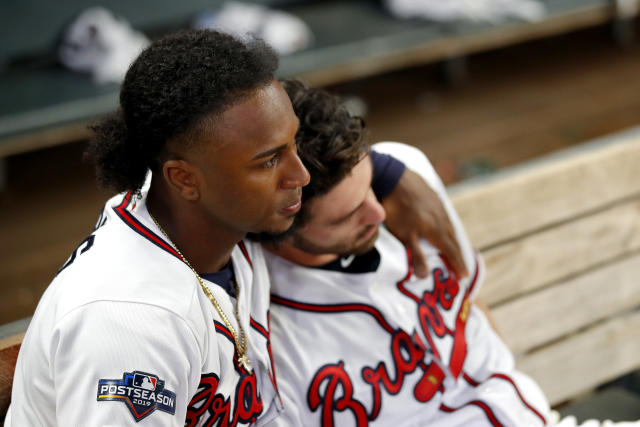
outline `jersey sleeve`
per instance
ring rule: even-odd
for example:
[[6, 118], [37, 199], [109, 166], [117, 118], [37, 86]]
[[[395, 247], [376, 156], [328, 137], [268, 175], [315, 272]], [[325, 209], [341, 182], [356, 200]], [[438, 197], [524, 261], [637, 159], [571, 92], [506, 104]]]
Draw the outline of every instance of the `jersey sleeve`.
[[300, 427], [307, 426], [318, 425], [315, 414], [310, 413], [306, 399], [307, 397], [307, 392], [301, 388], [305, 385], [305, 374], [300, 372], [297, 367], [304, 368], [306, 366], [304, 362], [306, 356], [297, 351], [298, 347], [297, 344], [290, 346], [284, 351], [278, 351], [278, 344], [283, 345], [284, 331], [280, 334], [281, 327], [274, 324], [274, 328], [271, 333], [278, 336], [272, 335], [272, 339], [276, 347], [274, 349], [275, 354], [276, 372], [278, 376], [278, 390], [284, 409], [277, 417], [265, 425], [267, 427], [289, 427], [296, 426]]
[[279, 393], [283, 404], [284, 410], [276, 417], [267, 423], [264, 427], [285, 427], [310, 425], [310, 419], [306, 417], [301, 413], [301, 409], [305, 407], [306, 403], [303, 401], [299, 401], [299, 399], [303, 399], [304, 397], [293, 391], [289, 385], [293, 384], [289, 381], [282, 381], [279, 385]]
[[454, 228], [458, 242], [462, 251], [463, 257], [469, 273], [476, 276], [474, 281], [477, 285], [473, 287], [472, 298], [476, 296], [484, 277], [485, 272], [483, 260], [469, 239], [465, 229], [447, 193], [445, 186], [426, 156], [423, 152], [416, 147], [401, 143], [395, 142], [381, 142], [373, 145], [372, 148], [379, 153], [386, 153], [391, 155], [396, 159], [404, 163], [407, 167], [421, 176], [425, 181], [436, 193], [439, 197]]
[[58, 425], [107, 426], [183, 426], [185, 422], [186, 408], [199, 382], [202, 363], [201, 347], [193, 330], [184, 319], [162, 307], [130, 302], [100, 301], [86, 304], [65, 315], [55, 326], [49, 350], [56, 392], [55, 411]]
[[392, 193], [399, 181], [405, 169], [405, 166], [402, 162], [390, 155], [377, 152], [372, 149], [370, 155], [373, 167], [372, 188], [378, 200], [382, 200]]

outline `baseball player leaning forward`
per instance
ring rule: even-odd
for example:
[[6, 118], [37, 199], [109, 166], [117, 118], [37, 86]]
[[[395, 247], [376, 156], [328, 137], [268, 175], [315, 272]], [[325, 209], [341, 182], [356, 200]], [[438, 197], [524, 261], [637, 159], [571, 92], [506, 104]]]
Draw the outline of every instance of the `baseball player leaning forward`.
[[[375, 144], [375, 151], [391, 153], [419, 174], [436, 191], [449, 214], [470, 275], [460, 278], [437, 249], [423, 240], [422, 247], [430, 270], [426, 279], [412, 275], [411, 252], [381, 225], [386, 213], [371, 192], [372, 163], [362, 136], [362, 122], [350, 116], [335, 98], [323, 91], [306, 88], [296, 80], [283, 83], [304, 126], [298, 133], [299, 154], [311, 175], [311, 183], [302, 190], [304, 203], [293, 228], [278, 242], [265, 244], [272, 289], [271, 337], [280, 394], [284, 401], [285, 413], [270, 425], [293, 426], [509, 426], [575, 426], [575, 417], [558, 420], [535, 381], [514, 369], [514, 358], [474, 302], [485, 274], [481, 257], [473, 248], [441, 182], [425, 156], [418, 149], [399, 143]], [[330, 175], [323, 167], [332, 164]], [[590, 427], [602, 425], [591, 420]], [[603, 426], [617, 425], [606, 420]], [[638, 426], [640, 422], [619, 424]]]
[[[264, 424], [279, 413], [281, 406], [273, 373], [268, 324], [269, 282], [261, 246], [241, 241], [247, 232], [282, 232], [289, 228], [301, 204], [301, 189], [310, 179], [299, 158], [294, 138], [299, 124], [286, 93], [273, 76], [278, 61], [272, 50], [259, 41], [245, 43], [213, 31], [190, 31], [155, 41], [130, 67], [120, 93], [120, 109], [94, 128], [96, 135], [88, 153], [95, 161], [101, 183], [121, 193], [108, 202], [94, 232], [74, 251], [42, 297], [23, 342], [16, 368], [11, 403], [5, 426], [175, 426]], [[446, 219], [432, 228], [436, 241], [447, 242], [446, 215], [435, 212], [434, 217]], [[407, 191], [406, 171], [390, 198], [393, 203], [396, 191]], [[154, 174], [148, 187], [144, 184], [149, 168]], [[434, 194], [422, 183], [424, 195]], [[457, 246], [452, 238], [444, 249]], [[421, 224], [407, 224], [408, 231]]]

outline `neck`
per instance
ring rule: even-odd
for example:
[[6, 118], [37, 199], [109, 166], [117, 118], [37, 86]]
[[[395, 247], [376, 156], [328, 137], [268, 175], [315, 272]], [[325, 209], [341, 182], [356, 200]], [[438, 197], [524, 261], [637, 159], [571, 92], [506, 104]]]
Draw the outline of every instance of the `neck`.
[[156, 220], [170, 239], [196, 271], [203, 274], [216, 272], [223, 268], [228, 262], [235, 245], [244, 237], [244, 233], [224, 227], [213, 219], [195, 203], [189, 202], [180, 198], [172, 197], [168, 191], [161, 191], [152, 185], [147, 198], [147, 208], [149, 212]]
[[294, 263], [306, 266], [314, 267], [326, 264], [336, 259], [340, 256], [336, 254], [315, 254], [304, 251], [294, 246], [289, 239], [276, 244], [263, 244], [264, 248], [270, 252], [275, 254]]

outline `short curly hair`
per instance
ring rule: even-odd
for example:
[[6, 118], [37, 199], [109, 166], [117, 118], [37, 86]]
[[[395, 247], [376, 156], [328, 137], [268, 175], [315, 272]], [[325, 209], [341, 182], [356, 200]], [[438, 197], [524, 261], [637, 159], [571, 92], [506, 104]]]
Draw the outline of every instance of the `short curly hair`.
[[294, 111], [300, 121], [300, 126], [295, 138], [298, 148], [298, 154], [311, 176], [310, 183], [302, 189], [302, 207], [296, 216], [294, 227], [302, 226], [308, 221], [310, 214], [310, 199], [327, 193], [345, 178], [369, 150], [369, 146], [365, 140], [365, 123], [361, 117], [351, 115], [340, 98], [322, 89], [308, 87], [297, 79], [286, 79], [281, 82], [291, 100]]
[[85, 154], [95, 165], [99, 182], [104, 186], [119, 191], [140, 191], [148, 169], [157, 170], [167, 153], [167, 144], [176, 141], [180, 149], [188, 149], [191, 141], [196, 140], [207, 123], [204, 119], [223, 112], [231, 106], [272, 81], [278, 64], [278, 58], [274, 51], [261, 40], [241, 41], [227, 34], [210, 30], [190, 30], [173, 34], [156, 41], [143, 51], [128, 70], [120, 92], [120, 108], [92, 127], [94, 135]]

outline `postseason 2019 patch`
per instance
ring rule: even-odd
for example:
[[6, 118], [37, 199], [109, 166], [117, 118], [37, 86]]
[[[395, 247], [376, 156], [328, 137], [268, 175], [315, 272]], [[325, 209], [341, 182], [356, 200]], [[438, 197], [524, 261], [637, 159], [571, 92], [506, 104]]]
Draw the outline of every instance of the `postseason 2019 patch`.
[[119, 401], [125, 404], [137, 422], [145, 418], [157, 409], [175, 415], [176, 393], [164, 388], [166, 383], [155, 375], [139, 371], [134, 371], [130, 373], [125, 372], [122, 379], [100, 379], [98, 383], [97, 398], [98, 401]]

